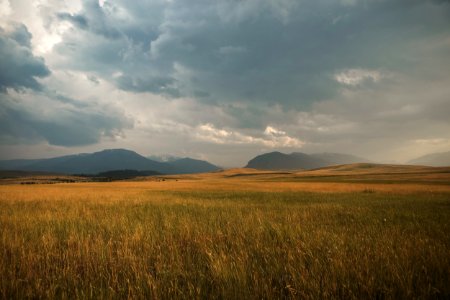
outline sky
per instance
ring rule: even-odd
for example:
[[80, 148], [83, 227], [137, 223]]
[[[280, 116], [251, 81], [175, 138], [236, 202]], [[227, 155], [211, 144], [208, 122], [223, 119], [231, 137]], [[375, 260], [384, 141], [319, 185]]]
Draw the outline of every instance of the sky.
[[264, 152], [336, 152], [358, 155], [376, 162], [403, 163], [420, 155], [450, 150], [450, 1], [438, 0], [161, 0], [105, 0], [101, 1], [21, 0], [0, 0], [0, 159], [49, 157], [114, 148], [126, 148], [144, 155], [170, 155], [203, 159], [224, 167], [242, 167], [251, 158]]

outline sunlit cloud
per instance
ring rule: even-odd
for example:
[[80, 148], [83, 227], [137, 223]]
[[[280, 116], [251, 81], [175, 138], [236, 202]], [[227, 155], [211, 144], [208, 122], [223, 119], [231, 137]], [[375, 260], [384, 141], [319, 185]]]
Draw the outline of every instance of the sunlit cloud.
[[284, 131], [268, 126], [265, 129], [262, 136], [254, 136], [248, 135], [235, 131], [220, 129], [211, 124], [202, 124], [196, 128], [196, 137], [201, 140], [213, 143], [222, 144], [254, 144], [272, 148], [300, 148], [306, 143], [296, 138], [288, 136]]

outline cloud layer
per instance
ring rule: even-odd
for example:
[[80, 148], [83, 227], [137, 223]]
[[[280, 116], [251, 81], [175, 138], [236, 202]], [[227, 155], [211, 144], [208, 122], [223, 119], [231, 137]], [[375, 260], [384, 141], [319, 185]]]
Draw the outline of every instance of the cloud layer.
[[448, 1], [391, 0], [313, 1], [278, 0], [212, 1], [205, 0], [99, 1], [59, 1], [35, 2], [2, 0], [1, 5], [0, 57], [1, 129], [3, 156], [9, 156], [23, 144], [39, 153], [44, 145], [60, 153], [119, 146], [134, 149], [146, 154], [162, 154], [187, 155], [211, 159], [222, 165], [242, 164], [254, 155], [269, 150], [300, 151], [340, 151], [385, 161], [404, 161], [429, 151], [443, 151], [450, 146], [450, 126], [448, 118], [450, 111], [450, 5]]
[[[420, 46], [414, 45], [430, 36], [443, 36], [447, 33], [445, 27], [448, 23], [448, 3], [425, 1], [335, 1], [274, 1], [258, 0], [213, 2], [204, 0], [195, 0], [188, 3], [184, 1], [153, 1], [143, 4], [118, 1], [106, 1], [102, 7], [92, 1], [83, 1], [83, 9], [76, 14], [59, 13], [59, 21], [69, 21], [76, 29], [67, 32], [62, 43], [57, 46], [56, 51], [66, 58], [66, 67], [92, 72], [114, 82], [118, 88], [135, 92], [148, 92], [172, 96], [195, 97], [202, 101], [219, 102], [249, 101], [263, 103], [280, 103], [288, 107], [303, 108], [318, 100], [332, 99], [338, 94], [341, 81], [336, 82], [335, 73], [346, 69], [364, 71], [364, 79], [373, 79], [379, 67], [401, 72], [412, 70], [412, 64], [420, 65]], [[152, 12], [151, 18], [141, 12]]]

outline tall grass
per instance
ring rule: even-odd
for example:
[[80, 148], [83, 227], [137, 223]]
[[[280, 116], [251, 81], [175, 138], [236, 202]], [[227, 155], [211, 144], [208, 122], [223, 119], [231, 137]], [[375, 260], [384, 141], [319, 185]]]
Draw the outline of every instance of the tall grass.
[[409, 195], [376, 192], [370, 193], [358, 192], [333, 194], [300, 192], [198, 191], [132, 191], [110, 184], [109, 192], [74, 186], [23, 187], [16, 189], [0, 187], [0, 298], [162, 298], [359, 298], [450, 298], [450, 197], [444, 193], [420, 193]]

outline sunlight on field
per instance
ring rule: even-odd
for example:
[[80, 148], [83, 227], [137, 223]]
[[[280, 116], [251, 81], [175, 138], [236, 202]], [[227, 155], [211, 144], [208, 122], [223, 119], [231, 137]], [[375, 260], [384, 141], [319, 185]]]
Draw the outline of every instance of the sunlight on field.
[[448, 185], [268, 182], [237, 179], [167, 179], [163, 181], [149, 181], [106, 183], [84, 183], [41, 185], [0, 185], [0, 298], [112, 298], [281, 298], [445, 298], [450, 296], [450, 195]]

